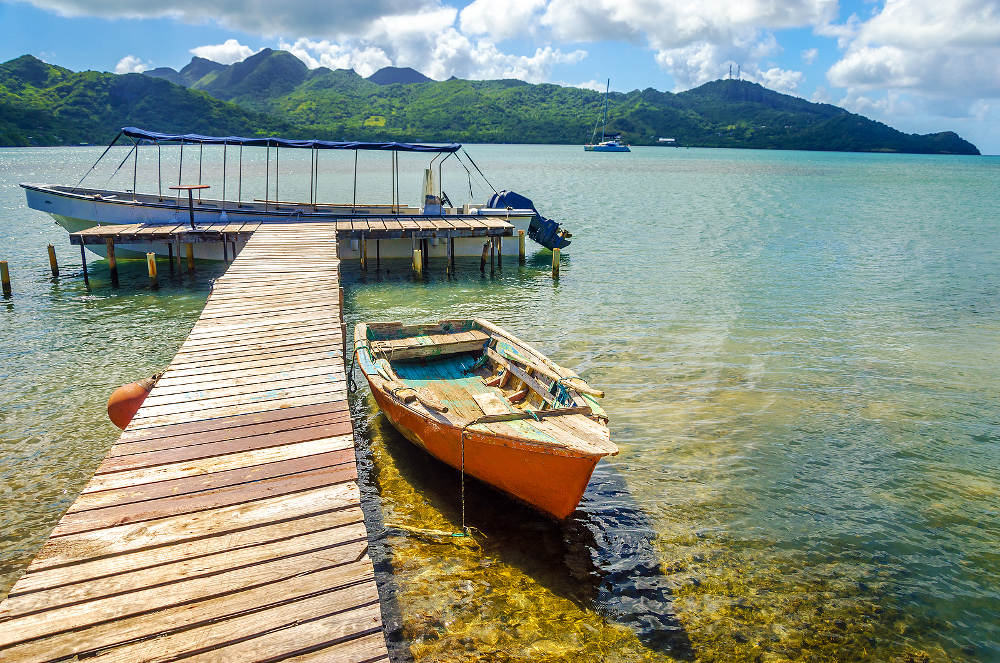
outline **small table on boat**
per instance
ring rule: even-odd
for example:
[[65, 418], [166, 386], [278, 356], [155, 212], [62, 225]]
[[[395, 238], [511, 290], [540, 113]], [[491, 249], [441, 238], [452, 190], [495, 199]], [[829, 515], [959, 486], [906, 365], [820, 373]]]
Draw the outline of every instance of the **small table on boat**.
[[188, 192], [189, 210], [190, 225], [192, 230], [196, 229], [194, 221], [193, 204], [193, 190], [209, 189], [211, 185], [203, 184], [198, 184], [196, 185], [182, 185], [170, 186], [169, 188], [173, 190], [185, 190]]

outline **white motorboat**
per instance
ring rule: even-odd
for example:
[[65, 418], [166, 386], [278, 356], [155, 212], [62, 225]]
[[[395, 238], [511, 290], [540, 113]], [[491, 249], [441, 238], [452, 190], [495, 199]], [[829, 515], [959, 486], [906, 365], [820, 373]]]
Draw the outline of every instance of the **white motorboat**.
[[[441, 186], [441, 165], [454, 157], [472, 177], [472, 171], [486, 177], [459, 144], [435, 145], [388, 142], [384, 143], [205, 136], [197, 134], [165, 134], [126, 126], [98, 160], [98, 164], [116, 142], [124, 137], [132, 142], [132, 148], [118, 169], [133, 159], [133, 188], [125, 191], [81, 186], [92, 168], [77, 186], [23, 183], [29, 208], [50, 214], [60, 226], [72, 233], [98, 225], [144, 224], [177, 226], [187, 224], [227, 222], [235, 227], [243, 223], [306, 223], [348, 218], [371, 217], [414, 220], [472, 214], [501, 217], [514, 226], [514, 236], [501, 239], [503, 255], [518, 255], [518, 230], [547, 248], [566, 247], [570, 235], [555, 222], [540, 215], [529, 199], [512, 192], [496, 190], [488, 203], [453, 206]], [[225, 148], [266, 147], [265, 197], [245, 199], [242, 155], [236, 173], [222, 173], [222, 196], [216, 199], [202, 196], [189, 206], [189, 198], [164, 191], [162, 174], [158, 171], [156, 193], [137, 193], [139, 149], [146, 144], [158, 147], [165, 144], [221, 145]], [[368, 204], [358, 200], [330, 203], [318, 201], [318, 150], [387, 151], [393, 153], [393, 194], [390, 203]], [[272, 147], [276, 170], [280, 148], [312, 150], [308, 201], [284, 201], [279, 196], [277, 175], [270, 181]], [[397, 152], [416, 152], [434, 155], [424, 172], [424, 199], [419, 207], [400, 203], [398, 192], [399, 172]], [[167, 254], [162, 241], [116, 245], [117, 257], [144, 257], [147, 252]], [[381, 255], [385, 258], [409, 258], [412, 254], [411, 239], [382, 240]], [[482, 238], [461, 236], [454, 241], [455, 256], [481, 256]], [[195, 259], [223, 260], [222, 243], [206, 242], [195, 245]], [[344, 239], [339, 246], [340, 259], [360, 259], [358, 240]], [[445, 255], [445, 239], [429, 238], [431, 255]], [[103, 256], [101, 246], [88, 245], [88, 249]], [[225, 197], [226, 190], [238, 192], [235, 200]], [[357, 192], [357, 163], [355, 159], [354, 188]], [[199, 181], [202, 173], [199, 148]]]

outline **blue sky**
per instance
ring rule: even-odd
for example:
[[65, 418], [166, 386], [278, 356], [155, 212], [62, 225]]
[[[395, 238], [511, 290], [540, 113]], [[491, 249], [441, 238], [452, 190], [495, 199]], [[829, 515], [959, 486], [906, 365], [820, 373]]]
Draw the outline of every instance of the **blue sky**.
[[1000, 0], [740, 0], [700, 0], [477, 0], [459, 4], [433, 0], [372, 0], [363, 4], [340, 0], [318, 3], [313, 0], [187, 0], [144, 7], [131, 0], [0, 0], [0, 61], [28, 53], [73, 70], [139, 71], [156, 66], [182, 67], [196, 54], [229, 64], [265, 47], [289, 49], [310, 66], [351, 67], [365, 76], [385, 65], [410, 66], [436, 79], [509, 77], [597, 88], [609, 77], [613, 91], [650, 87], [678, 91], [727, 75], [730, 65], [740, 65], [745, 78], [783, 92], [840, 105], [909, 132], [956, 131], [988, 153], [1000, 153]]

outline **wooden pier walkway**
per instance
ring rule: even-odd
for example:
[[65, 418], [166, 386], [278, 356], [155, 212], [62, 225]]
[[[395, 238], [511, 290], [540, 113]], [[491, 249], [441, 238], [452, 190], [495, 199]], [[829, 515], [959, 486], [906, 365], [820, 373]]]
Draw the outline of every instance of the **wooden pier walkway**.
[[[487, 237], [513, 236], [515, 227], [503, 216], [457, 215], [423, 216], [412, 215], [380, 216], [367, 215], [342, 217], [321, 222], [296, 222], [296, 226], [306, 223], [335, 229], [341, 239], [379, 239]], [[187, 223], [175, 224], [147, 224], [143, 223], [100, 225], [71, 233], [70, 242], [75, 245], [104, 245], [109, 238], [117, 244], [147, 242], [217, 243], [223, 241], [235, 241], [249, 236], [260, 227], [270, 227], [274, 222], [249, 221], [213, 222], [198, 222], [194, 231]]]
[[344, 343], [335, 224], [262, 224], [214, 288], [199, 321], [131, 423], [0, 607], [0, 661], [47, 661], [88, 656], [100, 661], [387, 661], [380, 608], [357, 485], [352, 426], [347, 401], [343, 351]]

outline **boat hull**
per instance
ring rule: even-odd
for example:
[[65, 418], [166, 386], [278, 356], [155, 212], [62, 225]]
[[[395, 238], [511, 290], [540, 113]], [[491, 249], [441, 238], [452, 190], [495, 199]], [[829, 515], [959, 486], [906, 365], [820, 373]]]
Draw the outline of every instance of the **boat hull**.
[[461, 429], [421, 415], [408, 408], [385, 392], [368, 376], [370, 389], [382, 412], [402, 435], [438, 459], [456, 469], [462, 470], [464, 440], [464, 469], [467, 474], [559, 520], [566, 518], [575, 510], [581, 499], [600, 456], [585, 456], [563, 450], [534, 448], [515, 439], [499, 437], [470, 427], [463, 436]]
[[584, 147], [585, 151], [600, 152], [631, 152], [630, 148], [627, 146], [618, 146], [596, 145], [585, 145]]

